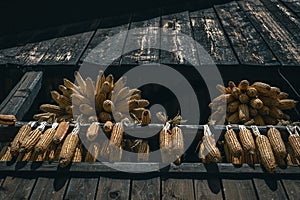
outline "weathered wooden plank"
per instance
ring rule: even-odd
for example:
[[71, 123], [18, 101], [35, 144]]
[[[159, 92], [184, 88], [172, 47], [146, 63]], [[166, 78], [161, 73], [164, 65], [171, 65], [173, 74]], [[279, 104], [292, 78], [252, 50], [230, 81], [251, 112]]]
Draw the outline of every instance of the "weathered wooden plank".
[[132, 180], [131, 199], [134, 200], [143, 200], [150, 199], [148, 200], [155, 199], [160, 199], [160, 178], [151, 178], [153, 179], [141, 180]]
[[[190, 13], [191, 17], [191, 21], [193, 33], [193, 37], [209, 54], [213, 60], [217, 64], [230, 65], [234, 65], [238, 64], [237, 59], [224, 32], [223, 28], [222, 28], [215, 12], [212, 8], [210, 9], [201, 10]], [[206, 58], [200, 55], [199, 57], [200, 64], [205, 64]]]
[[288, 199], [286, 195], [283, 187], [279, 179], [277, 179], [273, 177], [266, 177], [265, 179], [255, 178], [253, 179], [254, 183], [257, 193], [259, 199]]
[[94, 199], [96, 194], [97, 188], [98, 178], [90, 178], [92, 177], [86, 178], [74, 178], [72, 177], [69, 184], [66, 192], [65, 199]]
[[289, 199], [294, 200], [298, 199], [300, 195], [300, 180], [284, 179], [281, 180], [287, 194], [289, 198]]
[[194, 194], [193, 180], [191, 179], [165, 179], [167, 180], [162, 180], [162, 192], [161, 190], [163, 200], [176, 199], [188, 199], [190, 200], [195, 199]]
[[128, 179], [114, 179], [110, 178], [100, 177], [98, 187], [96, 199], [106, 199], [111, 200], [116, 199], [125, 200], [129, 199], [130, 191], [130, 180]]
[[223, 27], [225, 31], [228, 36], [232, 46], [241, 64], [252, 65], [276, 65], [278, 64], [277, 60], [258, 32], [254, 28], [249, 20], [246, 16], [246, 14], [239, 6], [236, 2], [232, 2], [224, 5], [216, 6], [215, 8], [220, 19]]
[[3, 102], [0, 106], [0, 113], [7, 114], [11, 114], [15, 115], [20, 121], [24, 116], [32, 104], [39, 91], [41, 87], [42, 79], [43, 72], [26, 72], [20, 81], [14, 88], [8, 96]]
[[133, 18], [133, 22], [131, 22], [130, 29], [125, 43], [124, 50], [124, 54], [122, 58], [121, 65], [133, 65], [149, 63], [153, 62], [158, 63], [159, 58], [160, 38], [160, 28], [159, 30], [160, 22], [160, 18], [155, 18], [143, 21], [135, 21], [139, 17]]
[[195, 198], [196, 200], [200, 200], [205, 199], [205, 200], [216, 199], [223, 199], [222, 194], [222, 188], [220, 183], [220, 179], [212, 176], [210, 176], [206, 179], [194, 179], [195, 191]]
[[21, 64], [23, 63], [22, 60], [19, 60], [18, 57], [23, 48], [23, 46], [19, 46], [15, 47], [12, 47], [0, 50], [0, 65], [13, 64]]
[[161, 35], [161, 49], [160, 60], [162, 64], [178, 64], [199, 65], [199, 62], [196, 49], [194, 43], [189, 41], [188, 39], [192, 39], [192, 30], [190, 24], [189, 12], [181, 12], [183, 13], [178, 13], [170, 15], [165, 15], [161, 17], [161, 28], [162, 26]]
[[37, 181], [31, 196], [31, 199], [47, 199], [52, 200], [59, 199], [63, 199], [63, 198], [67, 185], [69, 179], [65, 176], [61, 176], [61, 175], [55, 178], [39, 177]]
[[34, 187], [36, 180], [36, 178], [15, 177], [8, 176], [3, 183], [1, 187], [0, 194], [0, 198], [3, 199], [29, 199], [30, 194]]
[[282, 2], [291, 10], [300, 17], [300, 1], [296, 0], [281, 0], [281, 2]]
[[281, 27], [277, 20], [262, 6], [261, 2], [252, 0], [254, 1], [248, 1], [246, 2], [242, 1], [238, 2], [245, 11], [245, 13], [249, 18], [257, 30], [259, 31], [266, 42], [270, 47], [282, 65], [300, 65], [300, 51], [296, 41], [294, 40], [292, 35], [288, 31]]
[[222, 182], [224, 194], [226, 199], [247, 199], [251, 200], [253, 199], [257, 199], [254, 187], [252, 181], [252, 179], [222, 179]]

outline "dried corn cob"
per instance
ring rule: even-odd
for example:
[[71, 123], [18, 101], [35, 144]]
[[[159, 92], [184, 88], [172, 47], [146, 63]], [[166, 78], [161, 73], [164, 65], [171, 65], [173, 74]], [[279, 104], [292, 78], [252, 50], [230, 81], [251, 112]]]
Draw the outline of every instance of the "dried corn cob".
[[98, 122], [93, 122], [89, 127], [86, 133], [86, 136], [87, 140], [91, 142], [96, 140], [97, 136], [98, 136], [99, 126]]
[[112, 131], [113, 127], [113, 123], [110, 121], [106, 121], [104, 125], [103, 124], [103, 129], [105, 133], [110, 133]]
[[265, 83], [260, 82], [256, 82], [252, 84], [252, 88], [253, 87], [260, 93], [264, 94], [268, 93], [271, 89], [271, 86]]
[[110, 139], [110, 142], [117, 147], [121, 147], [121, 143], [123, 136], [124, 132], [124, 128], [122, 123], [121, 122], [117, 122], [119, 123], [116, 123], [113, 127]]
[[0, 114], [0, 124], [5, 125], [14, 125], [17, 120], [15, 116], [13, 115], [8, 115]]
[[227, 127], [227, 130], [224, 137], [225, 137], [225, 140], [228, 145], [228, 147], [231, 153], [234, 157], [238, 157], [242, 155], [242, 151], [243, 151], [241, 146], [234, 131], [231, 128]]
[[253, 87], [248, 87], [246, 91], [246, 93], [249, 97], [254, 98], [258, 97], [257, 96], [257, 90]]
[[293, 151], [294, 156], [298, 159], [300, 159], [300, 137], [296, 131], [294, 132], [296, 133], [292, 133], [292, 131], [290, 127], [287, 127], [287, 130], [290, 134], [288, 138], [289, 143]]
[[237, 111], [239, 107], [240, 103], [239, 101], [236, 101], [229, 103], [227, 107], [227, 111], [231, 113], [233, 113]]
[[74, 74], [75, 79], [78, 85], [78, 87], [83, 95], [84, 93], [85, 95], [86, 89], [86, 84], [80, 73], [77, 71], [75, 71]]
[[6, 151], [2, 157], [1, 157], [0, 161], [11, 161], [12, 160], [12, 156], [10, 147], [7, 147]]
[[35, 151], [38, 153], [40, 153], [44, 152], [48, 148], [52, 141], [56, 131], [57, 126], [58, 128], [58, 123], [54, 123], [51, 128], [47, 129], [41, 137], [41, 138], [38, 142], [35, 147]]
[[250, 105], [255, 109], [261, 109], [262, 108], [264, 104], [262, 100], [257, 98], [253, 99], [250, 100]]
[[284, 92], [280, 92], [277, 96], [277, 98], [281, 100], [282, 99], [287, 99], [289, 95], [288, 94]]
[[297, 103], [298, 103], [298, 102], [291, 99], [283, 99], [279, 101], [279, 103], [278, 108], [282, 110], [285, 110], [295, 108]]
[[241, 90], [237, 87], [233, 87], [231, 90], [231, 95], [236, 99], [238, 99], [241, 94]]
[[77, 123], [73, 130], [66, 138], [62, 146], [59, 156], [59, 163], [60, 167], [65, 167], [69, 165], [69, 164], [72, 160], [76, 150], [79, 140], [79, 135], [78, 137], [79, 129], [80, 129], [78, 124]]
[[249, 130], [244, 126], [240, 126], [240, 128], [239, 137], [243, 148], [246, 154], [254, 154], [255, 150], [255, 144], [251, 131]]
[[240, 121], [239, 116], [239, 112], [236, 112], [232, 114], [227, 118], [228, 123], [233, 124], [238, 124]]
[[224, 94], [228, 93], [226, 91], [226, 89], [223, 85], [219, 84], [217, 84], [216, 87], [217, 90], [221, 92], [220, 93]]
[[247, 89], [249, 86], [249, 81], [247, 80], [243, 80], [239, 83], [238, 88], [241, 90], [247, 90]]
[[82, 160], [82, 149], [81, 145], [78, 145], [76, 148], [72, 161], [73, 162], [81, 162]]
[[64, 114], [64, 110], [58, 106], [49, 104], [44, 104], [40, 106], [40, 110], [44, 111], [45, 112], [53, 113], [58, 115], [62, 115]]
[[244, 104], [248, 103], [249, 99], [248, 95], [246, 94], [242, 94], [240, 95], [239, 96], [239, 101], [243, 104]]
[[97, 143], [95, 142], [93, 143], [89, 146], [88, 151], [85, 157], [85, 162], [96, 162], [98, 158], [100, 150], [100, 145]]
[[19, 152], [23, 152], [25, 151], [27, 152], [33, 149], [34, 147], [40, 139], [41, 136], [46, 126], [46, 123], [44, 122], [42, 122], [40, 126], [38, 126], [35, 130], [31, 131], [28, 135], [27, 134], [22, 142], [21, 140], [21, 144], [20, 147]]
[[266, 106], [263, 106], [258, 112], [260, 113], [258, 114], [265, 116], [265, 115], [269, 115], [270, 113], [270, 108]]
[[257, 127], [255, 126], [251, 126], [252, 129], [254, 134], [256, 135], [256, 141], [257, 149], [258, 149], [261, 160], [261, 161], [263, 165], [267, 171], [272, 172], [274, 171], [276, 167], [276, 163], [274, 155], [272, 149], [269, 139], [265, 136], [260, 134], [260, 133]]
[[103, 103], [103, 107], [104, 111], [109, 112], [107, 113], [111, 113], [114, 108], [114, 105], [112, 101], [110, 100], [105, 100]]
[[249, 107], [249, 113], [251, 117], [253, 117], [257, 115], [258, 114], [258, 110], [251, 107]]
[[25, 125], [20, 128], [17, 134], [11, 143], [11, 147], [10, 150], [12, 155], [15, 156], [16, 156], [20, 148], [20, 145], [22, 141], [23, 141], [27, 134], [28, 135], [32, 129], [32, 128], [35, 124], [35, 122], [29, 122], [29, 123]]
[[263, 117], [259, 115], [257, 115], [254, 117], [255, 123], [255, 125], [260, 126], [264, 126], [265, 124]]
[[160, 148], [162, 159], [163, 162], [167, 163], [172, 162], [172, 159], [171, 161], [170, 156], [172, 145], [171, 133], [169, 129], [170, 129], [170, 123], [167, 122], [163, 128], [160, 132]]
[[265, 105], [269, 107], [275, 107], [279, 106], [280, 100], [276, 98], [277, 99], [261, 96], [259, 97], [260, 99], [263, 103]]
[[276, 119], [270, 116], [264, 116], [263, 119], [265, 123], [265, 124], [272, 125], [276, 125], [278, 123], [278, 119]]
[[143, 111], [141, 119], [141, 125], [146, 125], [150, 124], [151, 120], [151, 114], [149, 110], [144, 110], [146, 111]]
[[184, 140], [183, 136], [182, 131], [179, 127], [173, 127], [171, 131], [172, 149], [172, 154], [175, 155], [175, 161], [173, 161], [177, 164], [180, 164], [181, 162], [181, 157], [184, 152]]
[[112, 121], [112, 115], [109, 113], [105, 112], [101, 112], [99, 115], [99, 118], [100, 122]]
[[60, 143], [64, 138], [66, 135], [69, 128], [69, 123], [67, 122], [61, 122], [58, 127], [56, 131], [54, 136], [53, 137], [53, 142], [56, 144]]
[[238, 109], [239, 117], [240, 121], [245, 122], [250, 120], [249, 110], [247, 105], [245, 104], [241, 104]]
[[286, 157], [287, 153], [286, 148], [283, 141], [280, 133], [276, 128], [272, 127], [268, 130], [267, 135], [273, 150], [275, 157], [279, 157], [277, 158], [282, 159]]

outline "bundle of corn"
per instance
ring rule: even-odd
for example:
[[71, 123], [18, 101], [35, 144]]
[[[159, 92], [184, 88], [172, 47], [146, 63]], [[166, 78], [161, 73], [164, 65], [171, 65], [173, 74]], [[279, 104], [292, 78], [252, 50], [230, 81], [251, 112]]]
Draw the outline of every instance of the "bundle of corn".
[[84, 80], [78, 71], [74, 74], [77, 84], [73, 83], [69, 80], [65, 78], [64, 81], [64, 85], [59, 85], [60, 92], [56, 91], [52, 91], [51, 94], [52, 98], [57, 105], [47, 104], [40, 105], [40, 109], [46, 113], [37, 114], [33, 117], [37, 120], [48, 121], [58, 120], [58, 122], [63, 121], [72, 121], [74, 116], [81, 116], [81, 121], [86, 122], [92, 122], [97, 121], [101, 122], [112, 121], [118, 122], [125, 118], [136, 120], [139, 123], [146, 125], [150, 123], [151, 116], [150, 111], [145, 108], [149, 105], [149, 101], [141, 98], [141, 91], [137, 89], [131, 89], [126, 86], [126, 78], [122, 77], [116, 82], [112, 74], [105, 76], [103, 72], [99, 71], [96, 83], [89, 77]]
[[0, 114], [0, 124], [3, 125], [13, 125], [15, 124], [17, 120], [15, 116], [13, 115], [8, 115]]
[[202, 158], [203, 163], [221, 162], [222, 160], [221, 154], [219, 149], [217, 148], [216, 143], [216, 142], [211, 131], [210, 130], [208, 125], [204, 125], [204, 135], [202, 138], [202, 142], [200, 145], [199, 153], [199, 157]]
[[221, 85], [217, 85], [217, 88], [222, 94], [213, 100], [212, 101], [209, 106], [213, 112], [210, 117], [209, 124], [217, 124], [221, 125], [225, 123], [230, 124], [256, 125], [260, 126], [265, 125], [275, 125], [284, 120], [290, 120], [290, 116], [284, 113], [283, 110], [292, 109], [296, 107], [297, 101], [288, 98], [288, 94], [280, 91], [280, 89], [261, 82], [256, 82], [250, 85], [248, 80], [242, 80], [237, 86], [231, 80], [228, 84], [228, 88]]
[[289, 133], [290, 134], [288, 138], [288, 141], [292, 150], [293, 154], [293, 155], [296, 159], [300, 160], [300, 137], [295, 127], [294, 132], [291, 127], [290, 128], [288, 125], [287, 130]]
[[161, 154], [162, 158], [162, 161], [166, 163], [174, 162], [176, 164], [180, 164], [181, 162], [181, 156], [183, 155], [184, 151], [184, 140], [182, 131], [178, 125], [182, 123], [186, 122], [186, 120], [182, 120], [182, 118], [179, 114], [173, 118], [174, 119], [169, 120], [165, 113], [159, 112], [156, 114], [158, 119], [165, 123], [165, 124], [159, 135], [160, 141], [159, 140]]

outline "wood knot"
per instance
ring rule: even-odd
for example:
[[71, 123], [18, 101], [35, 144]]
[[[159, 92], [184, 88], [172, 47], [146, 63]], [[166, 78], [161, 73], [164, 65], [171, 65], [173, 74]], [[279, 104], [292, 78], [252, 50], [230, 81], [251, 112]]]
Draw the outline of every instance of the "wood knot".
[[109, 193], [109, 197], [112, 199], [118, 199], [120, 196], [120, 191], [110, 191]]

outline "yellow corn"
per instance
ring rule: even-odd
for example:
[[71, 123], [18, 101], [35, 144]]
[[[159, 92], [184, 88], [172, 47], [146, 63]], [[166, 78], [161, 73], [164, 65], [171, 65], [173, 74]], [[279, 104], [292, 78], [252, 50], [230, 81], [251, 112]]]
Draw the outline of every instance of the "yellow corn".
[[287, 154], [286, 148], [283, 140], [280, 133], [276, 128], [272, 127], [268, 130], [267, 135], [269, 140], [272, 147], [273, 151], [275, 155], [275, 157], [277, 157], [281, 159], [285, 158]]
[[237, 111], [239, 107], [240, 103], [239, 101], [235, 101], [230, 103], [227, 105], [227, 111], [231, 113], [233, 113]]
[[84, 114], [85, 115], [91, 115], [95, 114], [95, 110], [90, 105], [86, 104], [81, 104], [79, 107], [80, 112]]
[[221, 162], [222, 158], [221, 156], [221, 152], [219, 150], [216, 146], [216, 143], [213, 137], [212, 136], [204, 135], [202, 138], [202, 142], [204, 151], [203, 152], [199, 151], [200, 154], [202, 154], [202, 159], [204, 156], [206, 164], [207, 163], [216, 162]]
[[254, 117], [255, 123], [255, 125], [260, 126], [264, 126], [265, 124], [263, 117], [261, 115], [257, 115]]
[[143, 111], [141, 119], [141, 125], [146, 125], [150, 124], [151, 120], [151, 114], [149, 110], [144, 110], [146, 111]]
[[246, 94], [251, 98], [256, 98], [257, 96], [257, 90], [253, 87], [248, 87], [246, 91]]
[[14, 125], [17, 120], [15, 116], [13, 115], [8, 115], [0, 114], [0, 124], [5, 125]]
[[2, 157], [1, 157], [0, 161], [11, 161], [12, 160], [12, 156], [10, 147], [8, 147], [7, 146], [6, 151]]
[[41, 138], [38, 142], [35, 147], [35, 151], [38, 153], [41, 153], [47, 150], [47, 149], [53, 140], [54, 134], [55, 136], [56, 128], [58, 125], [58, 123], [54, 123], [51, 128], [47, 129], [41, 137]]
[[48, 104], [44, 104], [40, 106], [40, 110], [42, 110], [44, 112], [54, 113], [59, 115], [63, 115], [64, 113], [64, 109], [60, 108], [59, 106]]
[[282, 110], [285, 110], [295, 108], [297, 103], [298, 103], [298, 102], [291, 99], [283, 99], [279, 101], [279, 103], [278, 108]]
[[240, 121], [245, 122], [250, 120], [249, 110], [247, 105], [245, 104], [241, 104], [238, 109], [239, 117]]
[[242, 155], [242, 151], [243, 151], [241, 146], [234, 131], [232, 129], [228, 129], [225, 134], [225, 140], [228, 145], [228, 147], [231, 153], [234, 157], [238, 157]]
[[86, 88], [86, 84], [80, 73], [77, 71], [75, 71], [74, 74], [75, 79], [82, 94], [85, 94]]
[[95, 142], [91, 144], [88, 149], [88, 152], [86, 153], [85, 162], [96, 162], [98, 158], [100, 150], [100, 145], [97, 143]]
[[238, 95], [240, 96], [238, 97], [240, 102], [243, 104], [244, 104], [248, 103], [249, 99], [248, 95], [246, 94], [240, 94], [242, 95]]
[[260, 135], [256, 137], [256, 144], [260, 155], [261, 161], [266, 170], [270, 172], [274, 171], [276, 167], [276, 163], [274, 155], [272, 151], [272, 148], [270, 143], [267, 137], [263, 135]]
[[148, 142], [146, 141], [142, 141], [138, 146], [138, 161], [148, 161], [149, 159], [150, 148]]
[[280, 92], [277, 96], [278, 99], [282, 100], [283, 99], [287, 99], [289, 95], [288, 94], [284, 92]]
[[64, 138], [66, 135], [69, 128], [69, 123], [67, 122], [61, 122], [58, 127], [53, 137], [53, 142], [56, 144], [60, 143]]
[[176, 164], [180, 164], [181, 162], [181, 156], [183, 155], [184, 151], [184, 140], [183, 136], [182, 131], [179, 127], [173, 127], [171, 131], [172, 149], [172, 153], [175, 157], [175, 162]]
[[241, 127], [239, 134], [239, 137], [244, 150], [246, 154], [254, 154], [255, 150], [255, 144], [251, 131], [244, 127]]
[[105, 133], [110, 133], [112, 131], [113, 127], [113, 123], [110, 121], [106, 121], [104, 125], [103, 124], [103, 129]]
[[169, 129], [171, 124], [167, 123], [166, 124], [162, 130], [160, 132], [160, 136], [159, 134], [160, 140], [160, 148], [162, 159], [163, 162], [168, 163], [173, 161], [171, 159], [170, 156], [172, 146], [171, 131]]
[[40, 139], [43, 131], [46, 125], [47, 124], [43, 122], [41, 125], [34, 130], [32, 131], [27, 135], [25, 137], [23, 141], [21, 141], [21, 144], [19, 152], [23, 152], [25, 151], [27, 152], [33, 149], [34, 147]]
[[76, 148], [72, 161], [73, 162], [81, 162], [82, 160], [82, 149], [80, 145], [79, 144]]
[[249, 107], [249, 113], [251, 117], [253, 117], [257, 115], [258, 114], [258, 110], [251, 107]]
[[271, 107], [269, 112], [270, 116], [274, 118], [279, 119], [283, 118], [284, 115], [282, 111], [279, 109], [275, 107]]
[[250, 100], [250, 105], [255, 109], [261, 109], [262, 108], [264, 104], [262, 100], [257, 98], [253, 99]]
[[276, 98], [273, 98], [260, 96], [260, 100], [264, 103], [263, 104], [269, 107], [275, 107], [279, 106], [280, 100]]
[[239, 83], [238, 88], [243, 91], [244, 91], [245, 89], [246, 91], [249, 86], [249, 81], [247, 80], [243, 80]]
[[110, 100], [105, 100], [103, 103], [103, 107], [104, 111], [109, 112], [107, 113], [111, 113], [114, 108], [113, 102]]
[[96, 140], [97, 136], [98, 136], [99, 126], [98, 122], [93, 122], [89, 127], [86, 133], [86, 137], [88, 141], [92, 141], [91, 142]]
[[271, 114], [270, 113], [270, 108], [266, 106], [263, 106], [259, 111], [258, 110], [259, 114], [263, 116]]
[[297, 159], [300, 159], [300, 136], [296, 134], [291, 134], [290, 136], [289, 134], [288, 140], [291, 147], [293, 151], [294, 155]]
[[240, 121], [239, 116], [239, 112], [236, 112], [232, 114], [227, 118], [228, 123], [233, 124], [238, 124]]
[[241, 94], [241, 92], [239, 88], [238, 87], [234, 87], [231, 89], [231, 93], [234, 98], [238, 99]]
[[252, 84], [252, 88], [253, 87], [260, 93], [264, 94], [268, 93], [271, 89], [271, 86], [265, 83], [260, 82], [256, 82]]
[[30, 123], [25, 125], [20, 128], [17, 134], [11, 143], [11, 147], [10, 150], [12, 155], [15, 156], [16, 156], [20, 148], [20, 145], [22, 141], [23, 141], [27, 134], [28, 135], [32, 129], [32, 124]]

